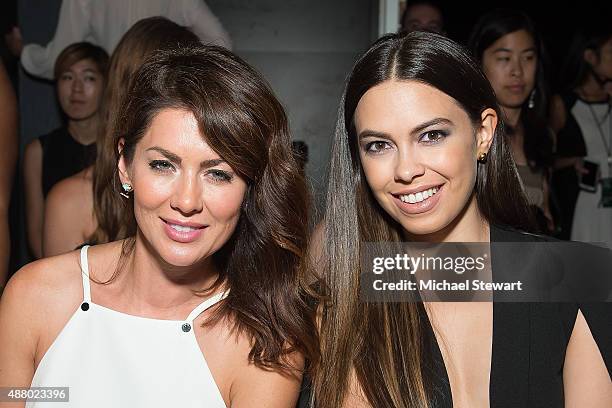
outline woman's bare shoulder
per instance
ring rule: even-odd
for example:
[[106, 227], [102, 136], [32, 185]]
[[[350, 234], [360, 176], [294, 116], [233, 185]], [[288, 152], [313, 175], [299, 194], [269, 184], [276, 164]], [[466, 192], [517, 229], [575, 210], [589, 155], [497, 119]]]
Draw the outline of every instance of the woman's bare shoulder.
[[[66, 241], [72, 245], [67, 247], [61, 247], [61, 251], [50, 250], [47, 254], [61, 253], [68, 249], [72, 248], [95, 230], [96, 223], [94, 213], [91, 175], [87, 175], [88, 169], [85, 170], [55, 184], [48, 194], [45, 205], [45, 233], [44, 240], [48, 241], [45, 245], [52, 249], [55, 239], [70, 238]], [[66, 223], [67, 219], [71, 222]], [[52, 245], [48, 244], [49, 240]]]
[[[45, 349], [65, 324], [83, 300], [84, 294], [80, 251], [73, 251], [68, 253], [41, 259], [24, 266], [11, 277], [2, 295], [1, 302], [4, 315], [11, 320], [27, 322], [29, 327], [28, 332], [34, 337], [40, 340], [38, 347]], [[117, 243], [110, 243], [89, 252], [94, 254], [96, 265], [105, 265], [109, 264]], [[96, 270], [107, 270], [97, 266]], [[90, 253], [86, 258], [91, 259]]]
[[[42, 309], [59, 312], [63, 308], [72, 309], [82, 301], [83, 295], [83, 277], [80, 250], [76, 250], [60, 255], [44, 258], [28, 264], [15, 273], [6, 286], [3, 296], [9, 293], [13, 298], [22, 299], [23, 304], [34, 303], [38, 306], [34, 308], [39, 314]], [[89, 266], [96, 265], [94, 269], [100, 273], [108, 269], [108, 265], [112, 264], [118, 249], [119, 243], [114, 242], [89, 248], [87, 256]]]
[[92, 177], [92, 168], [88, 167], [80, 172], [60, 181], [50, 190], [49, 195], [60, 196], [64, 198], [74, 195], [78, 195], [79, 199], [84, 198], [80, 195], [86, 193], [91, 196], [93, 180]]
[[82, 284], [78, 252], [74, 251], [63, 255], [42, 259], [26, 265], [14, 274], [9, 281], [2, 295], [2, 307], [11, 311], [9, 316], [29, 322], [33, 331], [43, 330], [44, 327], [51, 325], [57, 320], [64, 320], [64, 316], [74, 310], [82, 298]]
[[24, 266], [14, 274], [7, 285], [6, 290], [14, 290], [25, 297], [32, 296], [43, 299], [49, 295], [55, 293], [68, 290], [73, 286], [80, 283], [80, 264], [78, 250], [61, 255], [45, 258], [35, 261]]

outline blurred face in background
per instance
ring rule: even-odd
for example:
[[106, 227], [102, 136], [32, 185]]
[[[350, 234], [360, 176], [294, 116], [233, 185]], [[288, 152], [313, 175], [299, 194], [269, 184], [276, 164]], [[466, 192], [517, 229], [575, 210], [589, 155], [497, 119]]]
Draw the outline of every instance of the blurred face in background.
[[103, 92], [104, 84], [103, 76], [95, 62], [89, 59], [84, 59], [75, 63], [61, 73], [57, 79], [57, 92], [60, 105], [63, 111], [70, 120], [76, 121], [88, 119], [95, 115], [99, 108]]
[[599, 50], [587, 50], [585, 53], [585, 59], [592, 67], [595, 74], [603, 81], [608, 81], [612, 80], [612, 37], [603, 44]]
[[442, 34], [444, 33], [443, 26], [443, 19], [439, 10], [432, 5], [424, 4], [418, 4], [411, 6], [409, 5], [403, 20], [402, 23], [402, 30], [406, 32], [419, 31], [428, 31]]
[[507, 108], [520, 108], [529, 96], [535, 85], [535, 79], [538, 59], [536, 47], [533, 37], [525, 30], [518, 30], [501, 37], [485, 50], [482, 56], [483, 69], [494, 90], [500, 105]]

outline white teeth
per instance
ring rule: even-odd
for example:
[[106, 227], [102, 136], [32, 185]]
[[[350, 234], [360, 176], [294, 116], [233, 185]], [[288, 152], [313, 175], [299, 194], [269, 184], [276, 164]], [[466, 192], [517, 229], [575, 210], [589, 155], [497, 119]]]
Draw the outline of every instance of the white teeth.
[[399, 196], [401, 201], [413, 204], [419, 202], [421, 202], [431, 197], [438, 192], [438, 188], [434, 187], [424, 191], [413, 194], [403, 195]]
[[195, 230], [197, 229], [195, 228], [186, 226], [182, 226], [173, 224], [168, 224], [169, 226], [179, 232], [189, 232]]

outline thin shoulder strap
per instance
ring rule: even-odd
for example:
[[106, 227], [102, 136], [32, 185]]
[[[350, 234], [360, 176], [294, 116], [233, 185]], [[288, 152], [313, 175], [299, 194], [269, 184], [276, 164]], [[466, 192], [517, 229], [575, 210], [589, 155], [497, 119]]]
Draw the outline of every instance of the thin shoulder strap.
[[83, 286], [83, 302], [90, 302], [91, 300], [90, 284], [89, 277], [89, 271], [87, 255], [89, 245], [86, 245], [81, 248], [80, 255]]
[[228, 291], [221, 292], [214, 295], [207, 299], [196, 307], [189, 315], [185, 321], [191, 322], [204, 311], [225, 298], [226, 298], [229, 293], [229, 289]]

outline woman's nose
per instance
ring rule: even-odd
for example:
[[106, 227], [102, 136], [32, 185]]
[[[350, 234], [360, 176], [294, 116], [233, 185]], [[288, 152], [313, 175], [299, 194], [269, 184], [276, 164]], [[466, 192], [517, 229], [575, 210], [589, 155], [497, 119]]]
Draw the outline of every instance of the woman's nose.
[[406, 183], [412, 182], [414, 178], [424, 174], [425, 168], [420, 157], [420, 154], [414, 149], [404, 149], [399, 151], [395, 168], [395, 180]]
[[203, 189], [201, 180], [195, 175], [184, 174], [178, 182], [171, 202], [171, 206], [178, 211], [185, 215], [201, 212], [203, 208], [203, 199], [202, 195]]

